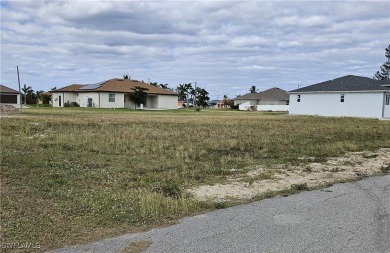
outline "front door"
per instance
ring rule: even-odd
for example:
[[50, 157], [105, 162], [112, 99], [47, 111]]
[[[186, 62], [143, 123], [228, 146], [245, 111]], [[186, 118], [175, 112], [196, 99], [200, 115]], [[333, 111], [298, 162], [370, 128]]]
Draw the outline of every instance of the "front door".
[[62, 107], [62, 98], [63, 97], [59, 96], [59, 107]]

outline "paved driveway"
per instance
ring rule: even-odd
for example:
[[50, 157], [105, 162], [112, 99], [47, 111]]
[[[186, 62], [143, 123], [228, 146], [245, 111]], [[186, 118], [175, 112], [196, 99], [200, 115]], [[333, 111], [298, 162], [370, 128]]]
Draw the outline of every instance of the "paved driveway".
[[132, 242], [149, 240], [153, 242], [146, 252], [292, 252], [321, 252], [386, 253], [390, 252], [390, 175], [375, 177], [352, 183], [338, 184], [323, 190], [305, 192], [287, 197], [278, 197], [253, 203], [216, 211], [181, 220], [180, 224], [165, 228], [154, 229], [148, 232], [135, 234], [129, 234], [99, 242], [58, 250], [53, 252], [119, 252]]

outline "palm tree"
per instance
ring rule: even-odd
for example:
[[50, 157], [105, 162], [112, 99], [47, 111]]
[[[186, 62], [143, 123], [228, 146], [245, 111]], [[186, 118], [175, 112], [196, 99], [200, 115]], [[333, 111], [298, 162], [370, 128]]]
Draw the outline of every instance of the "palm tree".
[[130, 79], [132, 77], [127, 74], [125, 75], [123, 75], [123, 79]]
[[42, 90], [38, 90], [40, 91], [36, 91], [35, 94], [37, 106], [38, 108], [38, 104], [41, 98], [42, 94], [44, 91]]
[[165, 89], [169, 89], [168, 86], [168, 84], [159, 84], [159, 87]]
[[24, 87], [22, 89], [24, 97], [25, 105], [26, 105], [27, 98], [27, 94], [31, 94], [33, 91], [31, 86], [26, 86], [26, 84], [24, 84]]
[[149, 84], [156, 87], [158, 86], [158, 83], [156, 82], [150, 82]]
[[185, 84], [179, 84], [179, 85], [176, 90], [178, 94], [179, 99], [184, 99], [182, 100], [186, 99], [187, 92], [186, 89]]
[[251, 86], [250, 90], [249, 88], [250, 93], [256, 93], [257, 92], [256, 87], [257, 86]]

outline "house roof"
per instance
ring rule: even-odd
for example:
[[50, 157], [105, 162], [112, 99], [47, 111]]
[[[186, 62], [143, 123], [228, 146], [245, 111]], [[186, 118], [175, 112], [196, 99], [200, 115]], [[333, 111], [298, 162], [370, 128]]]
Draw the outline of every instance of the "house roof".
[[0, 92], [3, 93], [15, 94], [19, 94], [19, 92], [13, 89], [3, 85], [0, 85]]
[[234, 99], [236, 100], [288, 100], [289, 98], [289, 96], [286, 91], [276, 87], [257, 93], [249, 93], [238, 97]]
[[338, 91], [382, 91], [389, 90], [390, 92], [390, 88], [383, 85], [390, 85], [390, 80], [384, 80], [380, 81], [365, 77], [349, 75], [327, 81], [315, 84], [305, 87], [297, 89], [290, 91], [290, 93], [309, 92], [315, 92]]
[[63, 88], [56, 91], [64, 91], [87, 92], [91, 92], [95, 91], [105, 92], [109, 92], [130, 93], [134, 91], [131, 89], [137, 86], [143, 88], [147, 88], [146, 93], [151, 94], [174, 95], [178, 96], [175, 92], [135, 80], [125, 79], [114, 78], [109, 80], [93, 84], [84, 85], [80, 85], [74, 84]]
[[51, 92], [73, 92], [77, 90], [82, 87], [83, 87], [87, 85], [75, 84], [71, 84], [71, 85], [58, 89], [54, 91]]

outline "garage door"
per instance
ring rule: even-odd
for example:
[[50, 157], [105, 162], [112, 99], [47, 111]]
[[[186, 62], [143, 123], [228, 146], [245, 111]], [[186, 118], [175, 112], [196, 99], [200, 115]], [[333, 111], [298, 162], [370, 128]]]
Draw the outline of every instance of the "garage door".
[[0, 103], [6, 103], [13, 104], [17, 104], [17, 95], [3, 94], [1, 94], [0, 97]]

